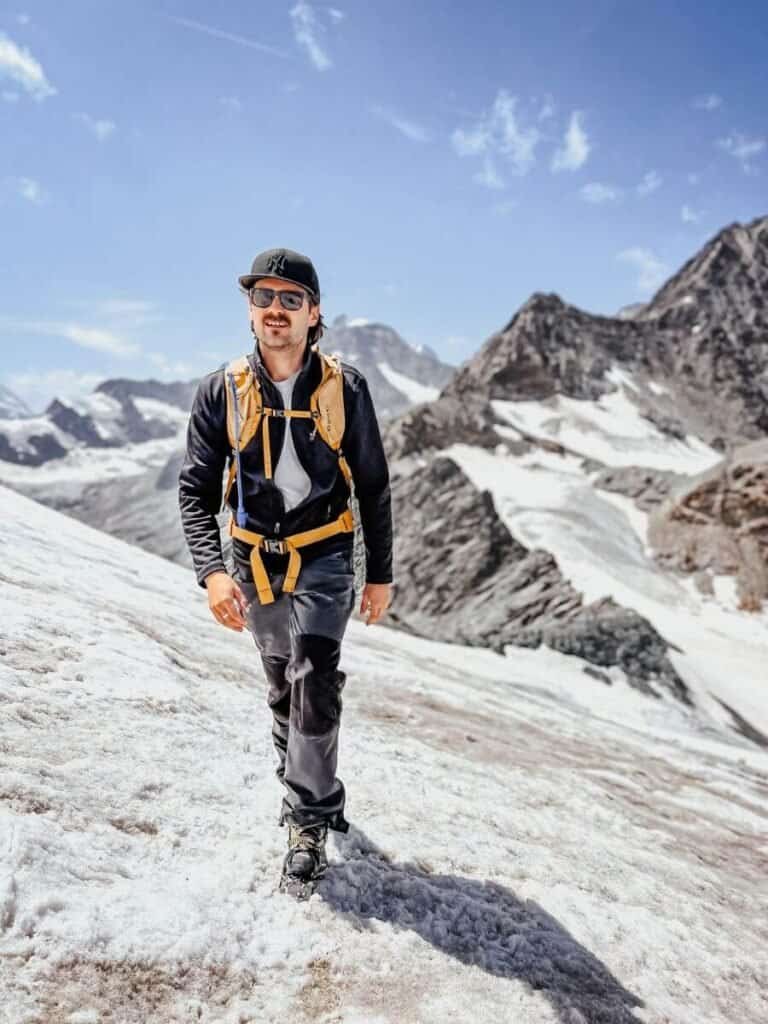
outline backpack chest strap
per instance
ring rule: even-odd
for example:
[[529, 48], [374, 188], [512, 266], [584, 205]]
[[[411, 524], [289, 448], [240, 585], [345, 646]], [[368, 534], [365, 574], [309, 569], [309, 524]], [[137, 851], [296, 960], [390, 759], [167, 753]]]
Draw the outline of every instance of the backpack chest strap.
[[263, 407], [261, 411], [262, 415], [262, 439], [265, 477], [271, 480], [273, 475], [269, 429], [269, 418], [293, 418], [316, 419], [317, 415], [309, 410], [276, 409], [267, 407]]

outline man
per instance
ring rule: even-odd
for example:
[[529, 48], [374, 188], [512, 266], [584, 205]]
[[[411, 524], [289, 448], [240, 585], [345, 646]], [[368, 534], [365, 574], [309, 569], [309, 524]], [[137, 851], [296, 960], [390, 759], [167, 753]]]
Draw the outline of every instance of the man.
[[[392, 576], [392, 525], [388, 469], [371, 398], [363, 375], [354, 367], [329, 360], [315, 345], [323, 333], [318, 276], [310, 259], [288, 249], [272, 249], [258, 255], [239, 285], [247, 293], [250, 324], [256, 345], [245, 359], [210, 373], [200, 382], [190, 416], [186, 456], [178, 479], [182, 523], [199, 584], [206, 588], [210, 610], [220, 624], [237, 632], [249, 627], [260, 652], [273, 716], [272, 735], [278, 758], [277, 774], [285, 788], [279, 823], [290, 825], [283, 875], [306, 881], [320, 875], [326, 866], [325, 843], [328, 828], [346, 832], [344, 783], [336, 776], [338, 737], [345, 674], [338, 670], [341, 640], [354, 604], [353, 525], [349, 508], [351, 470], [368, 560], [360, 611], [370, 624], [379, 620], [389, 605]], [[230, 460], [230, 487], [225, 498], [232, 512], [234, 578], [226, 572], [216, 517], [222, 503], [223, 471]], [[323, 428], [340, 412], [344, 435], [336, 451]], [[319, 387], [330, 376], [330, 392]], [[251, 413], [257, 426], [247, 429]], [[242, 395], [255, 399], [246, 406]]]

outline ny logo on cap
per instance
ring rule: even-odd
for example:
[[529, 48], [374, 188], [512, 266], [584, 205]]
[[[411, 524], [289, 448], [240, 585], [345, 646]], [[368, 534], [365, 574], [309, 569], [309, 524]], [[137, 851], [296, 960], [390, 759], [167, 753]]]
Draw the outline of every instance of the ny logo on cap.
[[284, 275], [285, 271], [285, 262], [286, 256], [283, 252], [279, 254], [274, 254], [269, 260], [267, 269], [278, 276]]

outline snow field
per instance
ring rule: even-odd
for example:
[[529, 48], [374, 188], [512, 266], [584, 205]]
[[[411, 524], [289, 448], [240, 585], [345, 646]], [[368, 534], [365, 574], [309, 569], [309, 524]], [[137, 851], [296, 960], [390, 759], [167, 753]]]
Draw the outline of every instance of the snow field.
[[351, 833], [330, 840], [331, 870], [308, 905], [275, 892], [286, 836], [276, 825], [279, 800], [262, 677], [251, 638], [216, 626], [189, 572], [2, 490], [0, 707], [0, 1022], [54, 1024], [60, 1021], [238, 1024], [249, 1021], [432, 1022], [511, 1019], [527, 1022], [756, 1022], [766, 1019], [765, 920], [767, 756], [737, 737], [703, 733], [686, 716], [584, 676], [577, 660], [541, 650], [510, 656], [440, 644], [352, 621], [344, 647], [345, 688], [339, 771], [347, 786]]

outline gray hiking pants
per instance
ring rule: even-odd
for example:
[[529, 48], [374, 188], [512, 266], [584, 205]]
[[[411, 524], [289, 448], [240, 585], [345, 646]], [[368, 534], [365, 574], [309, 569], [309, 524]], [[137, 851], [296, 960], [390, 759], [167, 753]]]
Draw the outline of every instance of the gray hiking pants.
[[346, 675], [338, 669], [341, 641], [355, 601], [353, 560], [351, 550], [336, 550], [303, 563], [293, 594], [282, 592], [283, 573], [268, 571], [276, 602], [261, 606], [249, 574], [238, 568], [237, 579], [249, 603], [247, 622], [259, 650], [268, 686], [267, 699], [273, 715], [272, 737], [278, 758], [277, 775], [286, 789], [279, 821], [302, 825], [324, 821], [332, 829], [346, 832], [349, 826], [344, 818], [345, 788], [336, 775], [339, 730], [342, 707], [341, 694]]

